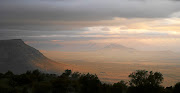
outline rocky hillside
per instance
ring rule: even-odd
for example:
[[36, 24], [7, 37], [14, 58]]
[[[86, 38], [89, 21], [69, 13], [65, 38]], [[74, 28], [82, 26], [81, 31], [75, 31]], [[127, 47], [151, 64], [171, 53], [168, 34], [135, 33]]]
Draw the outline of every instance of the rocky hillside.
[[10, 70], [16, 73], [21, 73], [26, 71], [29, 70], [39, 69], [43, 71], [59, 71], [63, 70], [63, 64], [58, 63], [51, 60], [44, 56], [44, 55], [34, 48], [26, 44], [20, 39], [14, 39], [10, 40], [0, 40], [0, 72], [7, 72], [5, 71]]

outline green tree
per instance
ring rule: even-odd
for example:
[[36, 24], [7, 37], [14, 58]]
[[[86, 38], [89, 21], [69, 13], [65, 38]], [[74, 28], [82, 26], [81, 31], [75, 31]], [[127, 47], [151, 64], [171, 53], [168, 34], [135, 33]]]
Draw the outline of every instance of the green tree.
[[179, 82], [175, 84], [174, 88], [173, 93], [180, 93], [180, 82]]
[[98, 77], [97, 76], [97, 75], [90, 74], [88, 73], [89, 74], [84, 74], [80, 76], [79, 81], [81, 85], [81, 92], [79, 93], [97, 93], [98, 92], [101, 85], [101, 83]]
[[63, 77], [65, 78], [65, 77], [68, 78], [69, 78], [72, 73], [72, 71], [67, 69], [68, 70], [64, 70], [66, 71], [60, 76]]
[[163, 75], [159, 72], [155, 72], [155, 73], [151, 71], [141, 70], [137, 70], [137, 71], [130, 74], [129, 77], [130, 79], [131, 77], [130, 82], [130, 87], [129, 89], [130, 93], [160, 93], [160, 90], [161, 92], [163, 88], [162, 88], [160, 84], [163, 82]]
[[5, 78], [10, 78], [14, 76], [13, 72], [8, 70], [4, 75]]
[[127, 82], [123, 81], [119, 81], [121, 82], [115, 83], [113, 85], [113, 93], [122, 93], [126, 92], [128, 85], [127, 87]]
[[164, 78], [163, 79], [163, 75], [159, 72], [155, 72], [155, 73], [151, 71], [149, 72], [150, 71], [141, 70], [137, 70], [137, 71], [130, 74], [129, 77], [130, 79], [131, 77], [130, 84], [132, 86], [146, 86], [144, 85], [158, 86], [162, 83]]

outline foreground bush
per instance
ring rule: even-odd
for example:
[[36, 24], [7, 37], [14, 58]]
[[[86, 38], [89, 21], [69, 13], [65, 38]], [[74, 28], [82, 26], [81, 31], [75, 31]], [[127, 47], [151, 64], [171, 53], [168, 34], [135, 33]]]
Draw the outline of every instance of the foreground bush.
[[102, 83], [99, 79], [97, 75], [89, 74], [90, 73], [84, 74], [82, 74], [78, 72], [71, 73], [73, 72], [70, 70], [65, 70], [65, 71], [62, 75], [50, 74], [43, 73], [38, 70], [33, 70], [35, 71], [28, 71], [25, 73], [18, 75], [13, 74], [11, 71], [9, 71], [5, 73], [0, 73], [0, 93], [180, 93], [180, 83], [174, 84], [176, 85], [172, 87], [168, 87], [164, 88], [164, 87], [160, 85], [163, 81], [163, 75], [159, 72], [155, 72], [142, 70], [138, 70], [134, 72], [129, 75], [130, 81], [128, 82], [122, 81], [112, 84], [110, 84]]

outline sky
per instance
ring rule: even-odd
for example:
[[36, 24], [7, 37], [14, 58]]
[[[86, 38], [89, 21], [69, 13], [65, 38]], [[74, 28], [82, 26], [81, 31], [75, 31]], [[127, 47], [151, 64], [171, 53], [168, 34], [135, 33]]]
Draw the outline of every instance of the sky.
[[167, 50], [176, 51], [180, 52], [180, 0], [0, 0], [0, 39], [12, 39], [19, 38], [23, 39], [26, 43], [35, 47], [36, 48], [44, 50], [58, 50], [60, 51], [80, 48], [85, 49], [93, 46], [93, 48], [101, 48], [106, 45], [114, 43], [141, 50]]

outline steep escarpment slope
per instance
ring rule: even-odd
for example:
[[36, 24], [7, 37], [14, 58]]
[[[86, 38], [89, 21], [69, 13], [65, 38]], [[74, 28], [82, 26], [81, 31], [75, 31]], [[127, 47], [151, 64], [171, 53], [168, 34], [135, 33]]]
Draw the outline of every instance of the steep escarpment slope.
[[49, 72], [52, 71], [61, 71], [63, 68], [63, 64], [58, 63], [51, 60], [44, 56], [44, 55], [34, 48], [26, 44], [20, 39], [14, 39], [10, 40], [0, 40], [0, 72], [7, 72], [5, 71], [10, 70], [16, 73], [20, 73], [24, 72], [28, 70], [40, 69], [40, 70]]

